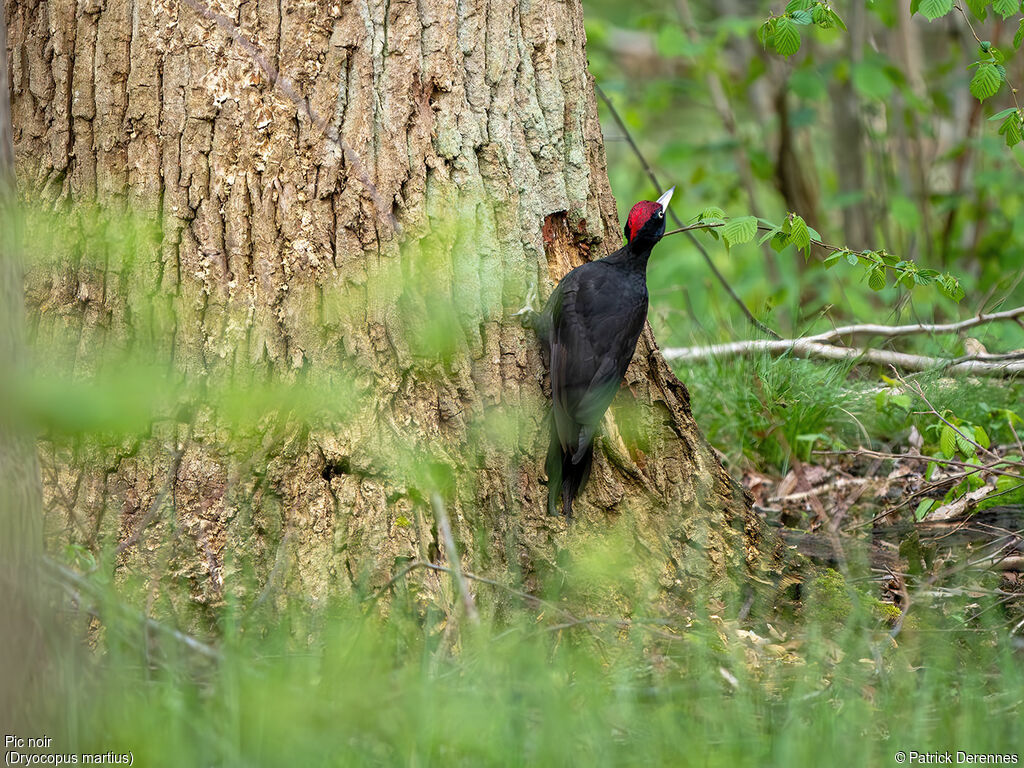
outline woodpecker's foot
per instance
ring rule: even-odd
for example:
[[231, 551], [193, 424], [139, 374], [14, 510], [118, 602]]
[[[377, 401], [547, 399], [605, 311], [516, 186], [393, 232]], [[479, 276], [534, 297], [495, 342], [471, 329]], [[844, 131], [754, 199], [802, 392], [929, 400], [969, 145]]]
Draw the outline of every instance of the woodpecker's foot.
[[535, 319], [538, 314], [533, 305], [538, 299], [536, 283], [530, 285], [527, 293], [525, 306], [510, 316], [515, 317], [519, 317], [521, 324], [525, 327], [535, 327]]

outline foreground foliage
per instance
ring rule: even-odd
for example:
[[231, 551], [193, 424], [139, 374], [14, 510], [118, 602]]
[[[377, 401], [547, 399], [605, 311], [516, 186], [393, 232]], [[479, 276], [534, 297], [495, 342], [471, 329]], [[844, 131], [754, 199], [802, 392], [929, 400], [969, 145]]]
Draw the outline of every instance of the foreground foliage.
[[[483, 619], [474, 625], [452, 604], [422, 600], [415, 587], [400, 581], [386, 609], [369, 593], [313, 610], [296, 599], [282, 610], [223, 608], [215, 659], [112, 612], [109, 592], [96, 608], [106, 618], [89, 631], [97, 650], [52, 645], [52, 682], [34, 704], [61, 750], [131, 751], [139, 765], [656, 765], [660, 764], [763, 765], [818, 764], [824, 756], [843, 756], [845, 765], [889, 765], [898, 750], [1014, 753], [1018, 749], [1023, 677], [1020, 654], [995, 618], [997, 597], [975, 594], [917, 604], [899, 633], [836, 574], [808, 582], [807, 607], [774, 623], [748, 622], [746, 630], [725, 611], [645, 619], [639, 606], [631, 621], [558, 620], [566, 583], [547, 585], [546, 604], [525, 604], [510, 592], [477, 583], [474, 588]], [[620, 545], [613, 567], [587, 571], [589, 580], [621, 581], [629, 547]], [[86, 627], [87, 612], [71, 614], [71, 624]]]

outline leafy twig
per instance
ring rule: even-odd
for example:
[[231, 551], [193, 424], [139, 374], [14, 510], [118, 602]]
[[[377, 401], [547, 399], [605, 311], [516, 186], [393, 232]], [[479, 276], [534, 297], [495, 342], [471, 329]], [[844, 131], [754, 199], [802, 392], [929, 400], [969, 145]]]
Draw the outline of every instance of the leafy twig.
[[[861, 261], [872, 266], [884, 266], [896, 272], [913, 272], [911, 268], [897, 264], [881, 263], [864, 251], [856, 251], [848, 247], [831, 244], [815, 238], [811, 237], [808, 243], [831, 253], [851, 254]], [[694, 224], [683, 226], [665, 233], [666, 236], [682, 233], [689, 233], [695, 230], [710, 230], [724, 227], [729, 222], [721, 221], [701, 221]], [[770, 233], [780, 231], [778, 228], [758, 223], [756, 230], [762, 232]]]
[[[980, 452], [985, 453], [997, 460], [1001, 459], [997, 454], [979, 443], [972, 437], [967, 435], [958, 427], [943, 416], [934, 406], [925, 394], [923, 389], [918, 382], [908, 382], [897, 373], [896, 378], [904, 387], [918, 396], [928, 407], [928, 413], [935, 416], [965, 441], [976, 448]], [[1024, 370], [1023, 366], [1020, 370]]]
[[[987, 50], [986, 46], [991, 47], [991, 44], [984, 41], [979, 37], [972, 24], [969, 17], [961, 5], [958, 3], [952, 7], [960, 13], [967, 25], [972, 35], [978, 43], [982, 50]], [[1011, 92], [1011, 97], [1019, 114], [1020, 108], [1016, 95], [1017, 91], [1011, 84], [1007, 78], [1004, 70], [1002, 78]]]

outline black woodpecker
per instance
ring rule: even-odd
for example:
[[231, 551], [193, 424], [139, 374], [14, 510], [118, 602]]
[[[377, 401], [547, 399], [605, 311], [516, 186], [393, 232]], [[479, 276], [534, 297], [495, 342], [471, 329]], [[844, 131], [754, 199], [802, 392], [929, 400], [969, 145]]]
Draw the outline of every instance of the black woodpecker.
[[646, 319], [648, 304], [646, 269], [651, 251], [665, 233], [665, 216], [674, 187], [655, 201], [639, 201], [630, 211], [624, 230], [627, 244], [607, 257], [574, 268], [559, 282], [540, 314], [527, 307], [523, 312], [538, 335], [549, 363], [552, 403], [550, 441], [546, 463], [548, 478], [548, 514], [557, 514], [560, 496], [563, 515], [571, 519], [573, 502], [588, 480], [592, 464], [594, 435], [625, 374]]

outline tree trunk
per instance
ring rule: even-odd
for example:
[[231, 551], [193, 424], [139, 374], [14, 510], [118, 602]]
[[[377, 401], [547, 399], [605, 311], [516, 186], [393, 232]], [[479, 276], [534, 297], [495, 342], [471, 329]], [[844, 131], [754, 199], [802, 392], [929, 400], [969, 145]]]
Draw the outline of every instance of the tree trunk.
[[[190, 580], [193, 600], [214, 605], [245, 581], [235, 577], [251, 564], [264, 596], [286, 585], [315, 598], [362, 583], [381, 584], [408, 558], [438, 557], [437, 534], [430, 524], [430, 492], [442, 491], [466, 570], [491, 573], [511, 563], [529, 578], [555, 562], [555, 551], [584, 546], [573, 531], [624, 527], [621, 540], [647, 552], [662, 589], [730, 591], [726, 577], [754, 561], [756, 521], [740, 488], [729, 478], [692, 419], [687, 391], [662, 359], [648, 328], [598, 446], [594, 472], [573, 526], [545, 515], [542, 364], [536, 340], [509, 316], [539, 279], [542, 296], [570, 267], [615, 249], [621, 240], [586, 58], [580, 0], [515, 3], [453, 0], [217, 3], [220, 20], [192, 0], [141, 2], [12, 1], [14, 123], [19, 173], [34, 193], [79, 201], [123, 196], [161, 222], [161, 246], [149, 265], [150, 293], [170, 297], [175, 312], [158, 333], [141, 327], [129, 299], [93, 274], [37, 275], [28, 286], [39, 336], [73, 335], [82, 368], [101, 333], [163, 345], [178, 370], [206, 376], [219, 369], [352, 384], [362, 400], [346, 425], [317, 423], [259, 437], [253, 456], [223, 437], [216, 413], [195, 415], [99, 467], [85, 467], [89, 481], [77, 483], [65, 456], [52, 454], [51, 512], [95, 519], [98, 544], [139, 537], [144, 545], [124, 551], [120, 565], [156, 568], [153, 551], [164, 545], [163, 569]], [[489, 416], [504, 407], [524, 417], [507, 445], [477, 440]], [[444, 350], [425, 352], [414, 332], [444, 314]], [[174, 505], [139, 534], [149, 508], [167, 484]], [[434, 461], [458, 469], [447, 481], [419, 470]]]
[[[868, 192], [866, 161], [864, 149], [866, 141], [862, 115], [863, 111], [851, 74], [845, 81], [835, 83], [831, 89], [833, 113], [834, 147], [835, 165], [839, 189], [862, 194], [863, 199], [848, 203], [842, 209], [844, 243], [855, 249], [871, 248], [875, 240], [869, 206], [871, 198]], [[862, 61], [867, 31], [866, 9], [860, 4], [856, 4], [850, 8], [849, 32], [847, 46], [850, 61], [855, 66]]]
[[[42, 551], [40, 484], [36, 451], [33, 439], [16, 420], [9, 406], [0, 410], [0, 618], [0, 722], [6, 734], [27, 726], [26, 705], [38, 682], [41, 641], [41, 616], [37, 569]], [[0, 15], [0, 51], [4, 54], [0, 64], [0, 329], [0, 396], [9, 403], [11, 388], [25, 366], [23, 277], [14, 234], [16, 215], [9, 209], [15, 200], [15, 180], [5, 18]]]

